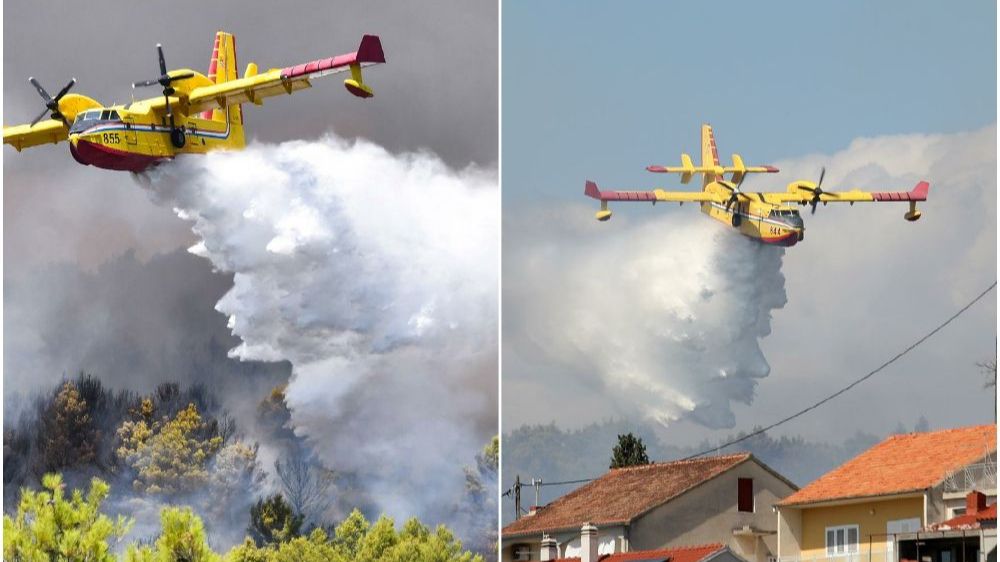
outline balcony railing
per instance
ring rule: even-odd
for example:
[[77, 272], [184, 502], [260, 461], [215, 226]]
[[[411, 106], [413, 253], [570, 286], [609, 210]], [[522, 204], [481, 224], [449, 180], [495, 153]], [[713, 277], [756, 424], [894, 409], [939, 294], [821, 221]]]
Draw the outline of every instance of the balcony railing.
[[855, 553], [829, 555], [823, 554], [785, 557], [785, 556], [778, 558], [776, 562], [897, 562], [897, 558], [894, 549], [890, 548], [883, 542], [880, 544], [872, 544], [870, 549], [868, 544], [859, 545], [859, 551]]
[[968, 492], [974, 490], [995, 490], [997, 486], [997, 479], [996, 460], [989, 456], [986, 462], [969, 465], [948, 476], [943, 483], [944, 492]]

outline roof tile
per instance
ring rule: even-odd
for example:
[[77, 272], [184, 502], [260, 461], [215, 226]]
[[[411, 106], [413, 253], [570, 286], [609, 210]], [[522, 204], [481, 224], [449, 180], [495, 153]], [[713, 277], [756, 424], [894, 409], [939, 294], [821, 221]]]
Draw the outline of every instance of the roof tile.
[[[660, 559], [672, 562], [699, 562], [725, 548], [721, 543], [663, 549], [635, 551], [624, 553], [619, 553], [601, 556], [598, 562], [626, 562], [644, 560], [653, 560]], [[580, 562], [580, 557], [558, 559], [554, 562]]]
[[814, 481], [780, 502], [778, 506], [789, 506], [836, 500], [898, 494], [920, 491], [935, 486], [956, 470], [973, 463], [996, 451], [997, 445], [996, 425], [982, 425], [933, 432], [893, 435]]
[[736, 454], [660, 463], [611, 470], [599, 478], [557, 499], [532, 515], [523, 517], [504, 527], [503, 536], [538, 533], [580, 527], [588, 521], [598, 527], [626, 522], [654, 507], [663, 503], [751, 458], [749, 453]]

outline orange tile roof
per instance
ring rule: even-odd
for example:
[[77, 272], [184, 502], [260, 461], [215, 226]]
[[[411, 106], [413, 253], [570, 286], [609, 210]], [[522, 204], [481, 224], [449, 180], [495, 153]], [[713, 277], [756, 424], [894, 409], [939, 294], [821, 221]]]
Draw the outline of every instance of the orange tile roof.
[[[719, 552], [725, 548], [721, 543], [703, 545], [652, 550], [633, 551], [625, 553], [607, 554], [599, 557], [599, 562], [624, 562], [644, 560], [668, 560], [672, 562], [699, 562]], [[553, 562], [580, 562], [580, 557], [558, 559]]]
[[997, 445], [996, 425], [983, 425], [923, 433], [893, 435], [814, 481], [780, 502], [778, 506], [791, 506], [836, 500], [900, 494], [921, 491], [935, 486], [956, 470], [973, 463], [996, 451]]
[[730, 455], [698, 458], [684, 461], [665, 462], [611, 470], [599, 478], [559, 498], [530, 515], [515, 521], [503, 528], [502, 535], [506, 537], [527, 534], [534, 534], [572, 528], [578, 530], [584, 523], [589, 522], [599, 527], [607, 525], [624, 523], [751, 458], [749, 452]]
[[929, 526], [930, 530], [950, 530], [973, 529], [980, 528], [982, 523], [986, 521], [997, 521], [997, 504], [993, 504], [978, 513], [960, 515], [941, 523]]

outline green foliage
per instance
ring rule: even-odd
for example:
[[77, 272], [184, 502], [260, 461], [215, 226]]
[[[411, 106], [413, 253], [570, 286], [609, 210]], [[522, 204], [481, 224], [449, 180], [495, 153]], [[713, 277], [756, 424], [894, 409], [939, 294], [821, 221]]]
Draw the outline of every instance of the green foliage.
[[23, 489], [16, 513], [13, 517], [5, 514], [3, 529], [3, 559], [12, 562], [40, 562], [52, 560], [84, 560], [98, 562], [111, 562], [116, 559], [111, 553], [110, 539], [118, 540], [127, 532], [132, 523], [120, 515], [115, 522], [99, 511], [101, 503], [107, 498], [110, 487], [99, 479], [92, 480], [89, 492], [85, 496], [81, 490], [74, 490], [69, 498], [65, 497], [62, 477], [57, 474], [46, 474], [42, 480], [43, 490], [37, 491]]
[[136, 490], [148, 493], [170, 494], [198, 489], [209, 481], [208, 460], [222, 447], [223, 437], [213, 434], [208, 424], [204, 423], [196, 406], [192, 402], [171, 420], [166, 418], [161, 422], [149, 423], [145, 418], [124, 422], [117, 432], [122, 444], [117, 451], [117, 455], [136, 471], [137, 477], [133, 484]]
[[212, 551], [207, 542], [203, 521], [188, 507], [166, 507], [161, 512], [161, 533], [152, 547], [146, 546], [130, 546], [126, 554], [125, 562], [221, 562], [220, 556]]
[[498, 435], [494, 435], [490, 442], [484, 447], [482, 456], [486, 465], [491, 468], [494, 472], [498, 469], [500, 448]]
[[646, 448], [641, 438], [636, 437], [633, 433], [629, 432], [628, 434], [618, 434], [618, 442], [613, 449], [610, 467], [611, 469], [645, 465], [650, 463], [646, 450]]
[[279, 494], [275, 494], [267, 498], [258, 500], [250, 509], [250, 524], [247, 530], [256, 544], [260, 546], [273, 543], [287, 542], [293, 538], [299, 536], [304, 517], [295, 513], [291, 505]]
[[397, 531], [391, 518], [384, 516], [371, 525], [358, 510], [354, 510], [335, 530], [332, 539], [321, 529], [314, 530], [308, 537], [300, 536], [284, 542], [258, 547], [249, 539], [242, 544], [232, 549], [226, 557], [226, 562], [463, 562], [483, 562], [480, 556], [463, 550], [462, 545], [446, 527], [440, 525], [434, 532], [414, 518], [405, 522], [401, 530]]

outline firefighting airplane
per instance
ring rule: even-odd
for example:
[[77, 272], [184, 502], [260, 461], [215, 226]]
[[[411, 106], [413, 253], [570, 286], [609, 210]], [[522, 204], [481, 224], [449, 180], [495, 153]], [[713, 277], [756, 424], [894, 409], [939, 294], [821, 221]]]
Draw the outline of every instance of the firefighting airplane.
[[238, 74], [234, 35], [219, 30], [216, 36], [207, 76], [189, 69], [168, 70], [161, 45], [157, 45], [160, 75], [154, 79], [133, 83], [133, 88], [162, 85], [162, 96], [121, 105], [105, 106], [84, 95], [67, 93], [76, 82], [75, 77], [53, 97], [33, 78], [28, 79], [45, 101], [46, 109], [29, 124], [3, 128], [3, 141], [18, 150], [43, 144], [69, 140], [71, 154], [79, 163], [112, 170], [125, 170], [136, 173], [183, 153], [201, 154], [215, 149], [242, 149], [245, 143], [242, 103], [247, 101], [262, 106], [264, 98], [310, 88], [312, 79], [349, 70], [352, 76], [343, 83], [350, 93], [361, 98], [371, 98], [374, 92], [362, 79], [361, 68], [386, 62], [378, 36], [364, 35], [356, 52], [259, 73], [256, 63], [249, 63], [241, 79]]
[[[597, 221], [605, 221], [611, 218], [608, 201], [675, 202], [699, 202], [702, 212], [719, 221], [730, 225], [744, 235], [767, 244], [786, 246], [793, 246], [804, 238], [804, 226], [799, 211], [785, 203], [809, 204], [814, 215], [818, 203], [846, 202], [852, 205], [856, 202], [909, 202], [909, 209], [903, 217], [909, 221], [916, 221], [922, 216], [915, 203], [928, 199], [929, 183], [921, 180], [910, 192], [867, 192], [856, 189], [843, 192], [826, 191], [821, 187], [826, 170], [821, 171], [818, 182], [800, 180], [789, 183], [786, 192], [744, 192], [739, 189], [748, 173], [778, 173], [778, 169], [772, 166], [746, 166], [739, 154], [733, 154], [733, 166], [721, 166], [719, 160], [712, 127], [706, 124], [702, 126], [702, 165], [695, 167], [689, 154], [682, 154], [680, 167], [648, 166], [646, 170], [656, 173], [681, 173], [681, 183], [688, 184], [695, 174], [703, 174], [703, 188], [701, 192], [669, 192], [662, 189], [639, 191], [600, 190], [594, 182], [586, 181], [584, 194], [601, 202], [601, 208], [596, 214]], [[724, 179], [727, 173], [732, 174], [730, 182]]]

